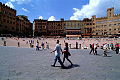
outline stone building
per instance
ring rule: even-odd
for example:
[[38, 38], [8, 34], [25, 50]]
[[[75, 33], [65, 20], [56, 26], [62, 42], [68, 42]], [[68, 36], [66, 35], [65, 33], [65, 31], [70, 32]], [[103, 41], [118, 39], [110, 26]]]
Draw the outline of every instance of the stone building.
[[37, 36], [47, 36], [48, 34], [47, 35], [48, 27], [48, 21], [46, 20], [38, 19], [34, 19], [34, 23], [33, 21], [34, 27], [34, 35]]
[[48, 36], [64, 36], [64, 30], [63, 21], [48, 21]]
[[16, 27], [17, 35], [22, 36], [26, 37], [24, 36], [28, 37], [31, 37], [33, 33], [32, 30], [33, 32], [33, 24], [29, 21], [27, 16], [22, 15], [18, 15], [16, 18], [16, 23], [17, 23]]
[[34, 35], [37, 36], [52, 36], [50, 37], [55, 36], [64, 36], [64, 30], [63, 21], [51, 21], [38, 19], [34, 19], [33, 24], [34, 22]]
[[96, 37], [116, 37], [120, 36], [120, 14], [115, 14], [114, 16], [114, 8], [108, 8], [107, 11], [107, 17], [96, 18], [96, 16], [93, 17], [97, 19], [93, 22], [97, 24], [95, 24], [95, 29], [93, 34], [95, 38]]
[[[114, 15], [114, 8], [108, 8], [107, 11], [107, 17], [96, 18], [96, 15], [93, 15], [91, 19], [85, 18], [82, 20], [67, 20], [61, 19], [61, 21], [47, 21], [46, 19], [46, 23], [47, 25], [42, 24], [44, 27], [45, 25], [47, 30], [46, 33], [47, 31], [47, 36], [60, 36], [64, 35], [65, 36], [66, 34], [66, 37], [119, 37], [120, 35], [120, 14], [118, 14]], [[41, 28], [41, 30], [39, 29], [35, 30], [35, 31], [39, 31], [45, 30]], [[35, 27], [36, 29], [36, 26]]]
[[73, 38], [82, 37], [84, 33], [84, 22], [79, 20], [65, 20], [64, 23], [65, 31], [67, 39], [68, 38]]
[[3, 5], [0, 1], [0, 34], [9, 34], [16, 35], [16, 10], [13, 9], [9, 7], [4, 4]]
[[83, 23], [84, 21], [84, 34], [83, 32], [84, 37], [92, 37], [93, 29], [94, 25], [95, 25], [92, 20], [93, 19], [84, 18]]
[[21, 36], [32, 36], [33, 32], [33, 24], [31, 23], [30, 22], [27, 17], [27, 16], [22, 15], [16, 16], [16, 10], [13, 9], [9, 7], [4, 4], [3, 5], [0, 1], [0, 34], [1, 36], [4, 35]]

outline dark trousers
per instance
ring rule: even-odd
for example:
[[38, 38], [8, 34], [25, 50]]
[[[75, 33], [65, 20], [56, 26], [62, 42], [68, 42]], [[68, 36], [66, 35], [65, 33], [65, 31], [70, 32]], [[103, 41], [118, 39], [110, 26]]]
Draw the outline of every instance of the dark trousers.
[[65, 57], [71, 64], [72, 66], [72, 62], [69, 60], [67, 55], [64, 55], [63, 60], [63, 64], [65, 60]]
[[116, 47], [116, 54], [120, 53], [119, 52], [119, 47]]
[[91, 48], [90, 53], [88, 54], [91, 54], [92, 50], [94, 55], [94, 48]]
[[97, 49], [95, 49], [95, 53], [93, 54], [97, 55]]
[[55, 56], [54, 63], [53, 65], [55, 65], [57, 61], [58, 59], [58, 61], [63, 68], [64, 66], [59, 56]]
[[39, 50], [39, 46], [36, 46], [36, 50]]

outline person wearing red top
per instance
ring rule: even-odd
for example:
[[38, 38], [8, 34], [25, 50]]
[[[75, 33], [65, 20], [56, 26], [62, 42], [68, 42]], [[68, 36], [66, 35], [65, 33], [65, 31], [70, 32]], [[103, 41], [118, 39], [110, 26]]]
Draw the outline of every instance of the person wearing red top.
[[119, 43], [116, 43], [115, 48], [116, 46], [116, 54], [120, 53], [119, 52]]
[[94, 55], [95, 54], [94, 51], [94, 43], [91, 45], [90, 43], [90, 47], [91, 49], [89, 54], [91, 54], [92, 50]]

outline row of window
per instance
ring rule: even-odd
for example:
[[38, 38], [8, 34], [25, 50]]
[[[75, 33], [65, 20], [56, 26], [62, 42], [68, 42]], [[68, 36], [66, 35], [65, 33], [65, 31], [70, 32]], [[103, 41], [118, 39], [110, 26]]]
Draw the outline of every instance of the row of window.
[[81, 34], [81, 31], [76, 31], [78, 32], [74, 31], [69, 31], [65, 33], [70, 34]]
[[[96, 30], [97, 32], [106, 31], [112, 31], [112, 29], [107, 30], [107, 29], [103, 30]], [[113, 30], [120, 30], [120, 28], [116, 29]]]
[[35, 25], [47, 25], [47, 23], [35, 23]]
[[12, 17], [8, 15], [2, 15], [4, 16], [0, 16], [1, 17], [13, 20], [15, 20], [15, 17]]
[[3, 11], [3, 13], [11, 16], [15, 16], [16, 14], [15, 13], [11, 13], [7, 11]]
[[65, 24], [64, 25], [64, 26], [68, 26], [70, 25], [77, 26], [81, 26], [79, 25], [83, 26], [83, 24], [77, 23], [72, 24], [74, 23], [67, 23]]
[[4, 19], [3, 18], [3, 22], [13, 24], [15, 24], [15, 22]]
[[[107, 19], [106, 21], [102, 21], [96, 22], [96, 24], [100, 24], [107, 23]], [[120, 17], [118, 20], [116, 19], [113, 20], [115, 22], [120, 21]], [[112, 21], [112, 20], [109, 20], [110, 24]]]
[[107, 35], [116, 34], [116, 32], [112, 33], [111, 32], [107, 33], [109, 32], [106, 32], [102, 33], [96, 33], [96, 35]]
[[[13, 27], [10, 29], [15, 30], [15, 28]], [[9, 26], [5, 26], [6, 30], [8, 27]], [[2, 26], [1, 25], [1, 27], [2, 27]]]
[[[116, 24], [109, 24], [109, 27], [116, 26], [118, 26], [116, 25], [120, 26], [120, 23]], [[100, 26], [96, 26], [96, 28], [107, 27], [107, 25], [102, 25]]]
[[81, 27], [65, 27], [68, 29], [81, 29]]

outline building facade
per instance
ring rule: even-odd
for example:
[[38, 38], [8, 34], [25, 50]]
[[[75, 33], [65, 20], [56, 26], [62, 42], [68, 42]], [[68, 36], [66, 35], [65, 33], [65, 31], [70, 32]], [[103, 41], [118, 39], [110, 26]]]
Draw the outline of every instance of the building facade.
[[94, 24], [92, 19], [84, 18], [83, 23], [84, 21], [84, 35], [83, 33], [84, 37], [92, 37], [93, 29], [93, 28], [95, 24]]
[[47, 36], [64, 36], [64, 30], [63, 21], [48, 21], [48, 33], [49, 35]]
[[96, 15], [93, 15], [91, 19], [85, 18], [84, 19], [80, 21], [81, 20], [66, 20], [62, 19], [61, 21], [46, 21], [47, 23], [47, 35], [51, 35], [56, 36], [66, 35], [66, 37], [119, 37], [120, 35], [120, 14], [118, 14], [114, 15], [114, 8], [108, 8], [107, 11], [107, 17], [96, 18]]
[[0, 34], [10, 34], [15, 35], [16, 33], [16, 10], [13, 9], [9, 7], [4, 4], [3, 5], [0, 1]]
[[73, 38], [76, 37], [82, 37], [82, 36], [84, 33], [84, 22], [79, 20], [67, 20], [65, 21], [64, 22], [64, 26], [67, 39], [68, 38], [73, 37]]
[[34, 19], [33, 23], [34, 25], [34, 35], [37, 36], [62, 36], [66, 35], [64, 34], [64, 30], [63, 21], [62, 20], [60, 21], [51, 21], [38, 19]]
[[48, 21], [47, 20], [35, 19], [33, 23], [34, 25], [34, 36], [47, 36], [48, 34], [47, 35], [48, 29]]
[[33, 24], [31, 23], [30, 22], [27, 17], [28, 16], [24, 16], [22, 15], [16, 16], [16, 10], [13, 9], [9, 7], [4, 4], [3, 5], [0, 1], [0, 35], [8, 35], [9, 34], [13, 36], [21, 36], [19, 35], [26, 36], [31, 36], [33, 32]]
[[33, 24], [29, 22], [31, 21], [28, 20], [28, 17], [23, 15], [19, 15], [17, 16], [16, 17], [16, 24], [17, 22], [16, 27], [17, 35], [22, 36], [31, 37], [33, 33], [32, 30], [33, 32]]
[[114, 16], [114, 8], [111, 8], [107, 9], [107, 17], [96, 18], [95, 16], [96, 20], [93, 22], [97, 24], [95, 24], [95, 29], [93, 34], [95, 38], [96, 37], [119, 37], [120, 35], [120, 14], [115, 14]]

